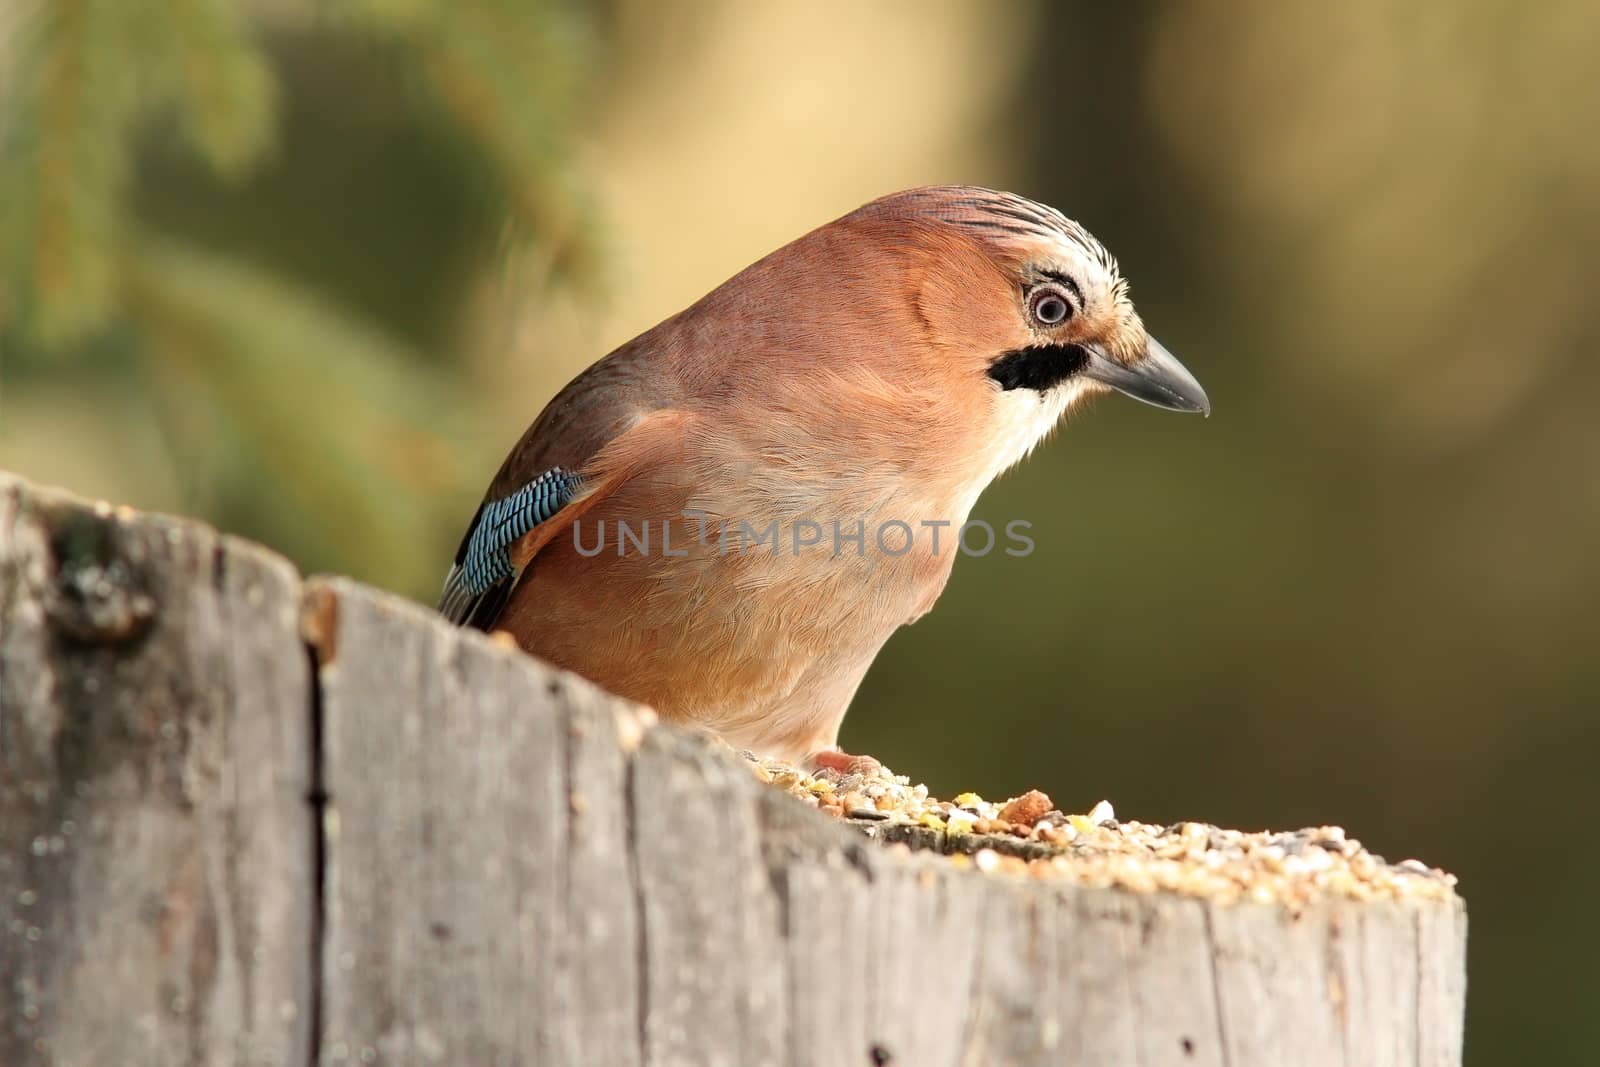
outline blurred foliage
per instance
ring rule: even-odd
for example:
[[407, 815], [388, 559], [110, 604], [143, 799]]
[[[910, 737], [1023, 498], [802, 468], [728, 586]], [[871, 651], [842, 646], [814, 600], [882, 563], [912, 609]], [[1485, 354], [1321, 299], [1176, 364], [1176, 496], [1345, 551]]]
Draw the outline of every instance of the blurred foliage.
[[[448, 371], [463, 291], [485, 264], [526, 261], [544, 282], [581, 275], [593, 245], [589, 207], [569, 168], [569, 124], [580, 96], [589, 32], [585, 16], [559, 0], [358, 0], [326, 12], [316, 5], [195, 0], [24, 0], [5, 10], [0, 75], [0, 336], [11, 405], [38, 389], [98, 391], [114, 380], [120, 404], [99, 406], [95, 417], [156, 426], [128, 467], [124, 497], [142, 498], [139, 465], [168, 468], [176, 489], [170, 502], [279, 545], [302, 560], [414, 589], [436, 578], [437, 560], [416, 549], [448, 538], [432, 500], [482, 478], [482, 457], [465, 447], [450, 396], [462, 386]], [[453, 225], [430, 240], [417, 233], [439, 225], [441, 209]], [[322, 210], [301, 210], [323, 190]]]
[[857, 698], [842, 740], [946, 791], [1010, 794], [1035, 784], [1080, 811], [1105, 796], [1130, 818], [1285, 826], [1338, 822], [1394, 860], [1414, 855], [1458, 872], [1472, 912], [1469, 1063], [1588, 1064], [1600, 1042], [1600, 915], [1587, 902], [1600, 870], [1585, 820], [1600, 804], [1600, 419], [1600, 309], [1589, 292], [1600, 269], [1599, 9], [1589, 0], [1361, 0], [1318, 6], [1259, 0], [1169, 0], [1140, 4], [786, 0], [765, 1], [351, 0], [0, 0], [0, 466], [122, 501], [195, 513], [284, 549], [305, 569], [336, 568], [430, 601], [462, 525], [507, 445], [572, 374], [783, 241], [888, 189], [971, 180], [1036, 196], [1080, 219], [1119, 255], [1145, 321], [1208, 385], [1216, 412], [1206, 423], [1107, 399], [983, 497], [979, 517], [1033, 522], [1034, 555], [961, 560], [937, 611], [889, 643]]

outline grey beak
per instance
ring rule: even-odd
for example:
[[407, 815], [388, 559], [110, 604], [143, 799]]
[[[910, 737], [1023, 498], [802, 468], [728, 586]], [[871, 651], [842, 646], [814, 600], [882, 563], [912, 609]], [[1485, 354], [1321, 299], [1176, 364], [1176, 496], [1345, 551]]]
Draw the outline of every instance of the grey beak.
[[1134, 399], [1165, 409], [1183, 412], [1196, 412], [1209, 416], [1210, 404], [1205, 391], [1191, 373], [1169, 352], [1153, 338], [1147, 338], [1147, 350], [1144, 357], [1131, 365], [1124, 365], [1091, 346], [1084, 346], [1091, 359], [1081, 373], [1085, 377], [1101, 382]]

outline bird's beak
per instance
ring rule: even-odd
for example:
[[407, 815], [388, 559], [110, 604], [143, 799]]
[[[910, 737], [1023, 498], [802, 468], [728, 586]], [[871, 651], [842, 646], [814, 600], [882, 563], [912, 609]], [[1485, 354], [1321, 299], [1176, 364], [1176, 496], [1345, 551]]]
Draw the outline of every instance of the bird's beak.
[[1142, 358], [1130, 365], [1124, 365], [1093, 346], [1084, 346], [1090, 357], [1088, 365], [1081, 372], [1083, 376], [1100, 382], [1130, 397], [1165, 409], [1209, 415], [1210, 405], [1205, 391], [1191, 373], [1169, 352], [1153, 338], [1147, 338], [1147, 350]]

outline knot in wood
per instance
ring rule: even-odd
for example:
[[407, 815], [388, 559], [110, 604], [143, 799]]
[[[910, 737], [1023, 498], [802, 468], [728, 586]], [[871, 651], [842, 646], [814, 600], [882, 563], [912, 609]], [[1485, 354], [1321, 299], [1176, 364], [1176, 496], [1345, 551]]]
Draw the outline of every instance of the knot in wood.
[[148, 591], [142, 569], [116, 552], [109, 526], [69, 520], [52, 532], [51, 543], [56, 566], [54, 580], [45, 599], [46, 614], [58, 633], [83, 644], [122, 644], [139, 638], [148, 630], [157, 613], [156, 602]]

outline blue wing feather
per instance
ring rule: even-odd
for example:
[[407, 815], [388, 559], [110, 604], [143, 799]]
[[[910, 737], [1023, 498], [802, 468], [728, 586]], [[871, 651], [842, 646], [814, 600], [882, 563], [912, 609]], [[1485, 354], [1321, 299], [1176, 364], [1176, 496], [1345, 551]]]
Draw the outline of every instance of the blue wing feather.
[[549, 469], [509, 496], [482, 504], [448, 574], [438, 608], [450, 621], [487, 630], [499, 616], [518, 576], [509, 549], [520, 538], [561, 510], [576, 494], [582, 481], [578, 475], [558, 467]]

